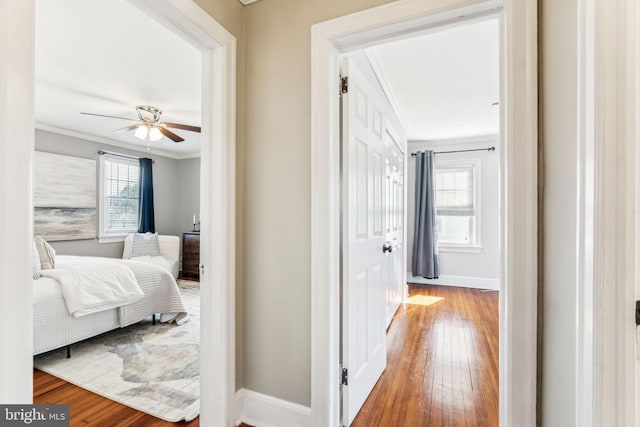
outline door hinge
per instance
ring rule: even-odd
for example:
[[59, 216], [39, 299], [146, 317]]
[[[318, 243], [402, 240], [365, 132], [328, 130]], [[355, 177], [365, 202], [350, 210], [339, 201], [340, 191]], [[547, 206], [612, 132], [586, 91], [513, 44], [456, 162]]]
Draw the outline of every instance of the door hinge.
[[348, 92], [348, 76], [346, 77], [341, 77], [341, 94], [349, 93]]
[[341, 383], [339, 384], [347, 386], [348, 384], [348, 369], [346, 368], [342, 368], [341, 371]]

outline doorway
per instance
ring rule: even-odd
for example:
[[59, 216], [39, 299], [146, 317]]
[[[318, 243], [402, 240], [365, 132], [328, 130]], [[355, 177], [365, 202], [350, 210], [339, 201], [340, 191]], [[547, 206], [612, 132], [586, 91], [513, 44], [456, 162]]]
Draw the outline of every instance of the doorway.
[[[208, 191], [201, 191], [202, 239], [201, 257], [205, 278], [201, 291], [204, 331], [201, 335], [201, 399], [215, 403], [202, 406], [201, 418], [205, 424], [227, 425], [231, 423], [235, 388], [234, 371], [235, 329], [234, 325], [235, 289], [234, 261], [235, 245], [235, 65], [236, 39], [204, 11], [191, 2], [152, 1], [140, 0], [134, 3], [147, 13], [196, 45], [203, 54], [203, 137], [201, 179], [208, 184]], [[15, 315], [14, 319], [27, 325], [31, 322], [32, 286], [18, 286], [30, 270], [29, 239], [32, 233], [33, 212], [30, 193], [33, 150], [33, 102], [23, 94], [34, 93], [33, 65], [34, 3], [10, 0], [3, 3], [3, 39], [13, 41], [0, 46], [1, 67], [0, 76], [4, 87], [13, 88], [3, 98], [3, 106], [0, 110], [0, 121], [5, 124], [0, 135], [0, 148], [11, 176], [2, 182], [9, 186], [9, 180], [23, 182], [6, 195], [10, 201], [0, 222], [4, 236], [22, 241], [3, 258], [3, 283], [9, 284], [7, 298], [2, 298], [2, 308]], [[32, 393], [32, 329], [26, 328], [2, 329], [2, 339], [15, 344], [3, 354], [2, 376], [11, 387], [1, 390], [3, 403], [30, 402]], [[16, 151], [16, 140], [24, 141]], [[12, 218], [22, 218], [18, 223]]]
[[[412, 409], [425, 408], [449, 418], [449, 422], [484, 413], [484, 422], [495, 426], [498, 419], [498, 375], [497, 368], [500, 217], [499, 195], [500, 91], [500, 20], [495, 14], [446, 26], [348, 53], [343, 61], [342, 116], [343, 219], [342, 348], [341, 365], [346, 377], [342, 385], [343, 425], [379, 424], [384, 419], [410, 420], [422, 426], [437, 418]], [[402, 407], [380, 403], [399, 392], [414, 404]], [[389, 339], [371, 347], [371, 337], [385, 337]], [[422, 372], [422, 381], [409, 381], [416, 375], [412, 365]], [[377, 321], [375, 313], [384, 312], [384, 321]], [[373, 351], [369, 352], [363, 346], [366, 340]], [[405, 301], [408, 281], [410, 298]], [[384, 356], [390, 361], [386, 370]], [[405, 372], [397, 371], [400, 363]]]
[[[135, 414], [131, 406], [148, 419], [191, 420], [199, 414], [199, 284], [193, 281], [199, 274], [197, 221], [200, 214], [200, 148], [202, 51], [126, 0], [87, 3], [78, 0], [36, 1], [35, 79], [34, 234], [46, 240], [55, 250], [56, 270], [43, 272], [34, 284], [34, 302], [34, 403], [60, 402], [60, 397], [73, 383], [85, 390], [67, 394], [74, 420], [96, 418], [95, 408], [104, 404], [111, 417], [121, 413]], [[108, 269], [98, 264], [124, 265], [132, 270], [145, 296], [133, 306], [101, 311], [74, 320], [52, 296], [65, 275], [52, 283], [47, 274], [69, 267], [71, 261], [91, 265], [108, 278]], [[61, 166], [80, 162], [90, 165], [87, 178], [76, 180], [87, 184], [81, 192], [95, 196], [83, 206], [88, 215], [96, 213], [80, 237], [70, 229], [57, 229], [62, 221], [45, 219], [56, 206], [71, 206], [72, 196], [66, 192], [56, 193], [57, 188], [68, 188], [63, 177], [69, 168]], [[141, 162], [153, 174], [144, 187], [152, 189], [153, 209], [147, 224], [140, 225]], [[139, 256], [132, 241], [138, 231], [157, 233], [159, 257]], [[169, 307], [159, 307], [155, 301], [176, 299], [186, 318], [167, 323]], [[140, 306], [143, 300], [152, 304], [133, 319], [126, 320], [125, 310]], [[145, 375], [140, 367], [164, 358], [163, 369]], [[145, 114], [168, 128], [140, 126], [139, 116]], [[89, 396], [100, 399], [83, 411], [78, 403]], [[156, 385], [145, 390], [143, 399], [130, 392], [151, 383]], [[166, 399], [167, 390], [180, 390], [180, 399]], [[41, 385], [54, 381], [52, 377], [65, 379], [56, 388]], [[168, 346], [153, 337], [174, 335]], [[190, 367], [169, 376], [177, 364]], [[148, 286], [142, 272], [151, 275], [154, 286]], [[167, 55], [179, 66], [167, 65]], [[152, 134], [162, 128], [168, 136]], [[106, 367], [96, 374], [94, 364]], [[162, 267], [172, 274], [163, 274], [156, 267]], [[46, 182], [57, 182], [56, 186], [47, 187]], [[95, 363], [86, 363], [90, 353]], [[160, 313], [152, 321], [151, 312]], [[153, 297], [162, 290], [163, 298]], [[128, 352], [134, 359], [121, 357]]]
[[[537, 270], [536, 252], [537, 232], [536, 172], [537, 168], [537, 124], [535, 116], [537, 98], [535, 37], [536, 2], [485, 2], [468, 6], [453, 1], [443, 8], [435, 9], [424, 1], [409, 1], [383, 6], [316, 25], [312, 29], [312, 154], [315, 167], [312, 176], [313, 211], [312, 220], [312, 353], [326, 355], [329, 361], [319, 358], [312, 361], [312, 415], [321, 423], [339, 425], [339, 393], [338, 380], [334, 373], [339, 370], [339, 292], [340, 284], [339, 217], [340, 207], [336, 196], [339, 192], [339, 94], [333, 89], [340, 86], [338, 79], [339, 55], [360, 48], [465, 19], [499, 13], [501, 18], [503, 55], [501, 59], [502, 97], [500, 101], [503, 127], [500, 132], [503, 150], [500, 156], [503, 174], [500, 187], [502, 225], [500, 258], [504, 267], [500, 274], [500, 285], [510, 292], [500, 294], [500, 421], [502, 425], [535, 425], [536, 320]], [[519, 286], [511, 289], [509, 284], [518, 282]]]

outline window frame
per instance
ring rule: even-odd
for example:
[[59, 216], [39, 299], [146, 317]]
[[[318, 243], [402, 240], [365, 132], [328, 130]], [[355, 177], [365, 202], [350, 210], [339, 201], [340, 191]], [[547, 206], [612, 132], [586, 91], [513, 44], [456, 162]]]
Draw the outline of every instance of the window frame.
[[[439, 251], [444, 252], [478, 253], [482, 252], [482, 208], [481, 204], [482, 194], [482, 184], [481, 180], [482, 172], [482, 159], [479, 157], [475, 157], [452, 159], [439, 159], [436, 155], [435, 164], [435, 173], [436, 177], [438, 169], [472, 168], [473, 190], [474, 212], [475, 224], [472, 237], [472, 242], [466, 244], [449, 242], [441, 243], [438, 238], [437, 246]], [[438, 208], [436, 205], [436, 218], [438, 215]], [[435, 193], [435, 185], [434, 187], [434, 195]]]
[[134, 163], [138, 161], [136, 158], [118, 153], [105, 153], [100, 155], [99, 174], [99, 180], [98, 184], [99, 190], [98, 223], [98, 243], [106, 243], [123, 242], [128, 235], [137, 232], [137, 228], [131, 231], [112, 233], [106, 232], [105, 227], [105, 210], [106, 205], [105, 182], [105, 163], [107, 160], [114, 161], [118, 161], [124, 163]]

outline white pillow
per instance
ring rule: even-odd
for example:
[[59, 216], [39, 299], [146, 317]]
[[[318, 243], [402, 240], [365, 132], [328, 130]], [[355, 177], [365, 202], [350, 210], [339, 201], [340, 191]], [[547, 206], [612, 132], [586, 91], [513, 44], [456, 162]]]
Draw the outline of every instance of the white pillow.
[[55, 269], [55, 251], [41, 236], [37, 236], [34, 238], [37, 251], [39, 256], [41, 268], [42, 270], [51, 269]]
[[39, 279], [42, 275], [41, 270], [41, 266], [39, 254], [34, 240], [32, 243], [32, 261], [33, 275], [33, 279]]
[[143, 234], [139, 233], [134, 234], [133, 236], [131, 257], [148, 256], [160, 256], [160, 251], [158, 237], [158, 233], [152, 233], [148, 232]]

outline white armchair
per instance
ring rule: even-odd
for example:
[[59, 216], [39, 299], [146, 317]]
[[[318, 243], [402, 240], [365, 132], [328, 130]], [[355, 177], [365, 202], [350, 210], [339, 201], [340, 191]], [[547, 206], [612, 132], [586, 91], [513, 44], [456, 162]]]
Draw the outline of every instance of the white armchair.
[[[160, 257], [145, 257], [145, 261], [164, 267], [171, 272], [175, 279], [178, 277], [179, 269], [180, 237], [167, 235], [158, 235], [158, 243], [161, 257], [166, 260], [154, 259]], [[130, 234], [125, 238], [122, 259], [131, 259], [132, 252], [133, 234]]]

